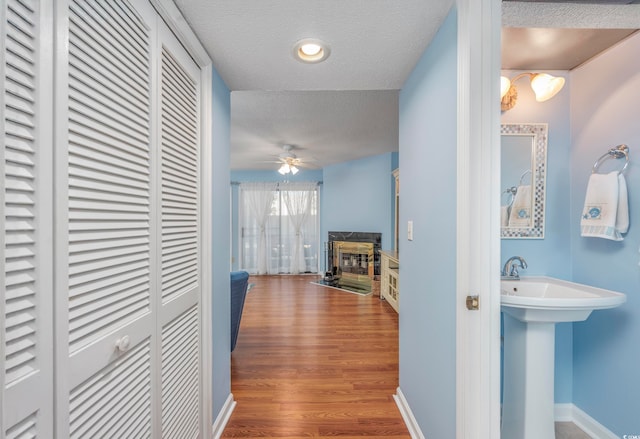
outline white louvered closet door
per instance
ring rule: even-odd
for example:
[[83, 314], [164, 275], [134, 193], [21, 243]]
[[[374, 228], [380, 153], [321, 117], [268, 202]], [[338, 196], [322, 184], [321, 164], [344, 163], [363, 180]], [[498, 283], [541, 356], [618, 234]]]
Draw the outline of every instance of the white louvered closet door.
[[161, 91], [160, 114], [160, 208], [161, 226], [159, 239], [161, 243], [160, 276], [161, 301], [158, 325], [158, 330], [161, 334], [161, 391], [162, 437], [186, 439], [199, 437], [201, 407], [200, 340], [200, 300], [201, 294], [200, 233], [200, 110], [200, 70], [162, 22], [159, 27], [160, 41], [160, 87]]
[[0, 4], [1, 39], [0, 126], [2, 133], [0, 148], [0, 168], [3, 177], [0, 181], [0, 203], [2, 207], [2, 231], [0, 239], [3, 255], [0, 261], [0, 352], [2, 359], [0, 370], [0, 438], [15, 438], [50, 437], [53, 426], [53, 385], [52, 242], [51, 238], [52, 200], [52, 126], [51, 122], [52, 98], [51, 90], [52, 15], [51, 2], [39, 2], [35, 0], [2, 0]]
[[59, 423], [58, 438], [152, 438], [154, 321], [153, 274], [155, 259], [152, 172], [152, 146], [153, 14], [142, 15], [126, 0], [100, 1], [70, 0], [68, 4], [69, 23], [68, 38], [68, 155], [66, 164], [68, 192], [67, 196], [68, 248], [66, 254], [68, 300], [65, 319], [68, 351], [66, 363], [59, 364], [64, 385], [58, 395], [60, 415], [68, 416], [68, 423]]
[[59, 438], [201, 438], [200, 270], [199, 81], [199, 70], [145, 0], [69, 0], [69, 14], [67, 195], [68, 249], [61, 254], [67, 273], [68, 304], [57, 313], [65, 316], [68, 356], [59, 360], [61, 391], [57, 400], [66, 422], [56, 430]]

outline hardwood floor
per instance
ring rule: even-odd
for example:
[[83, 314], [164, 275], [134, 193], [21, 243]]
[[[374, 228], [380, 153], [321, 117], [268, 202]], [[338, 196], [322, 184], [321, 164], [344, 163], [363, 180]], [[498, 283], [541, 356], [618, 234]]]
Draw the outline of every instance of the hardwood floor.
[[256, 276], [249, 279], [255, 286], [247, 295], [236, 348], [232, 354], [232, 392], [237, 404], [222, 437], [301, 438], [305, 437], [378, 438], [411, 438], [392, 397], [398, 385], [398, 316], [389, 305], [376, 297], [353, 294], [311, 284], [312, 276]]

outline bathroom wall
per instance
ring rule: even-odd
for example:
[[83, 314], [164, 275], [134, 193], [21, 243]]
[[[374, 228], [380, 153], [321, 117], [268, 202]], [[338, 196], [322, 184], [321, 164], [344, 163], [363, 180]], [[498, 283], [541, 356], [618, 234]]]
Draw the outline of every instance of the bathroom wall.
[[[401, 186], [400, 217], [400, 324], [400, 387], [425, 437], [430, 438], [455, 438], [456, 432], [456, 241], [457, 109], [457, 15], [454, 8], [449, 14], [400, 92], [399, 145], [400, 149], [399, 162]], [[408, 242], [406, 228], [408, 219], [414, 223], [414, 239]]]
[[[527, 78], [521, 78], [515, 83], [518, 93], [518, 99], [515, 107], [502, 113], [501, 123], [548, 123], [547, 170], [545, 216], [545, 239], [501, 239], [502, 263], [511, 256], [518, 255], [524, 257], [528, 264], [528, 268], [520, 271], [522, 275], [544, 275], [568, 280], [572, 279], [572, 267], [570, 262], [570, 225], [567, 219], [570, 211], [570, 153], [571, 143], [570, 120], [570, 100], [569, 73], [565, 71], [547, 71], [552, 75], [565, 77], [567, 81], [566, 85], [554, 98], [542, 103], [536, 102], [534, 94]], [[572, 323], [556, 324], [555, 399], [556, 403], [568, 403], [572, 401]], [[505, 70], [501, 73], [508, 78], [513, 78], [522, 72]]]
[[[585, 321], [573, 325], [573, 403], [617, 435], [640, 435], [640, 380], [638, 372], [640, 364], [640, 274], [638, 246], [640, 242], [640, 59], [640, 34], [636, 33], [633, 37], [571, 72], [571, 134], [572, 138], [571, 167], [571, 207], [569, 219], [571, 230], [571, 259], [573, 263], [573, 277], [575, 281], [627, 293], [627, 303], [617, 309], [596, 311]], [[623, 242], [580, 237], [579, 225], [588, 179], [593, 163], [610, 148], [622, 143], [629, 145], [631, 162], [625, 174], [628, 187], [630, 214], [630, 229]], [[604, 171], [621, 168], [621, 160], [609, 160], [600, 168]]]

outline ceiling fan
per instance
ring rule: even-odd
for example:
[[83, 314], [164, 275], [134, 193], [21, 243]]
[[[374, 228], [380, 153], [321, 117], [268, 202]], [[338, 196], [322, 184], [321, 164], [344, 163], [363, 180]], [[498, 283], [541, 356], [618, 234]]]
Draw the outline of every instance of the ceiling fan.
[[289, 144], [285, 144], [282, 146], [283, 152], [278, 155], [278, 163], [282, 163], [278, 171], [278, 172], [283, 175], [290, 173], [294, 175], [298, 172], [300, 167], [304, 167], [305, 166], [300, 158], [293, 152], [294, 146]]

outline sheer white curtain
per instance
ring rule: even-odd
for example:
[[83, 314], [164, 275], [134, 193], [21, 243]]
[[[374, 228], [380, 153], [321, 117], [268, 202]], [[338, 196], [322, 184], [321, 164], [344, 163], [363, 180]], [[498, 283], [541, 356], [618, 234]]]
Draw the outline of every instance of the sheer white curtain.
[[304, 227], [307, 223], [307, 219], [311, 217], [315, 209], [314, 202], [315, 196], [317, 192], [317, 183], [298, 183], [293, 187], [289, 187], [285, 190], [281, 189], [282, 199], [286, 208], [287, 216], [293, 227], [294, 236], [290, 262], [289, 273], [297, 274], [310, 271], [305, 259], [305, 241], [304, 233], [308, 231]]
[[268, 233], [269, 223], [277, 193], [277, 183], [240, 183], [240, 195], [242, 210], [241, 228], [242, 234], [242, 266], [253, 274], [266, 274], [270, 272], [268, 268], [269, 263], [268, 250], [270, 243], [270, 233]]
[[278, 183], [240, 183], [239, 214], [241, 235], [240, 240], [241, 244], [240, 267], [252, 274], [307, 273], [317, 273], [319, 268], [319, 200], [317, 183], [295, 182], [282, 182]]

